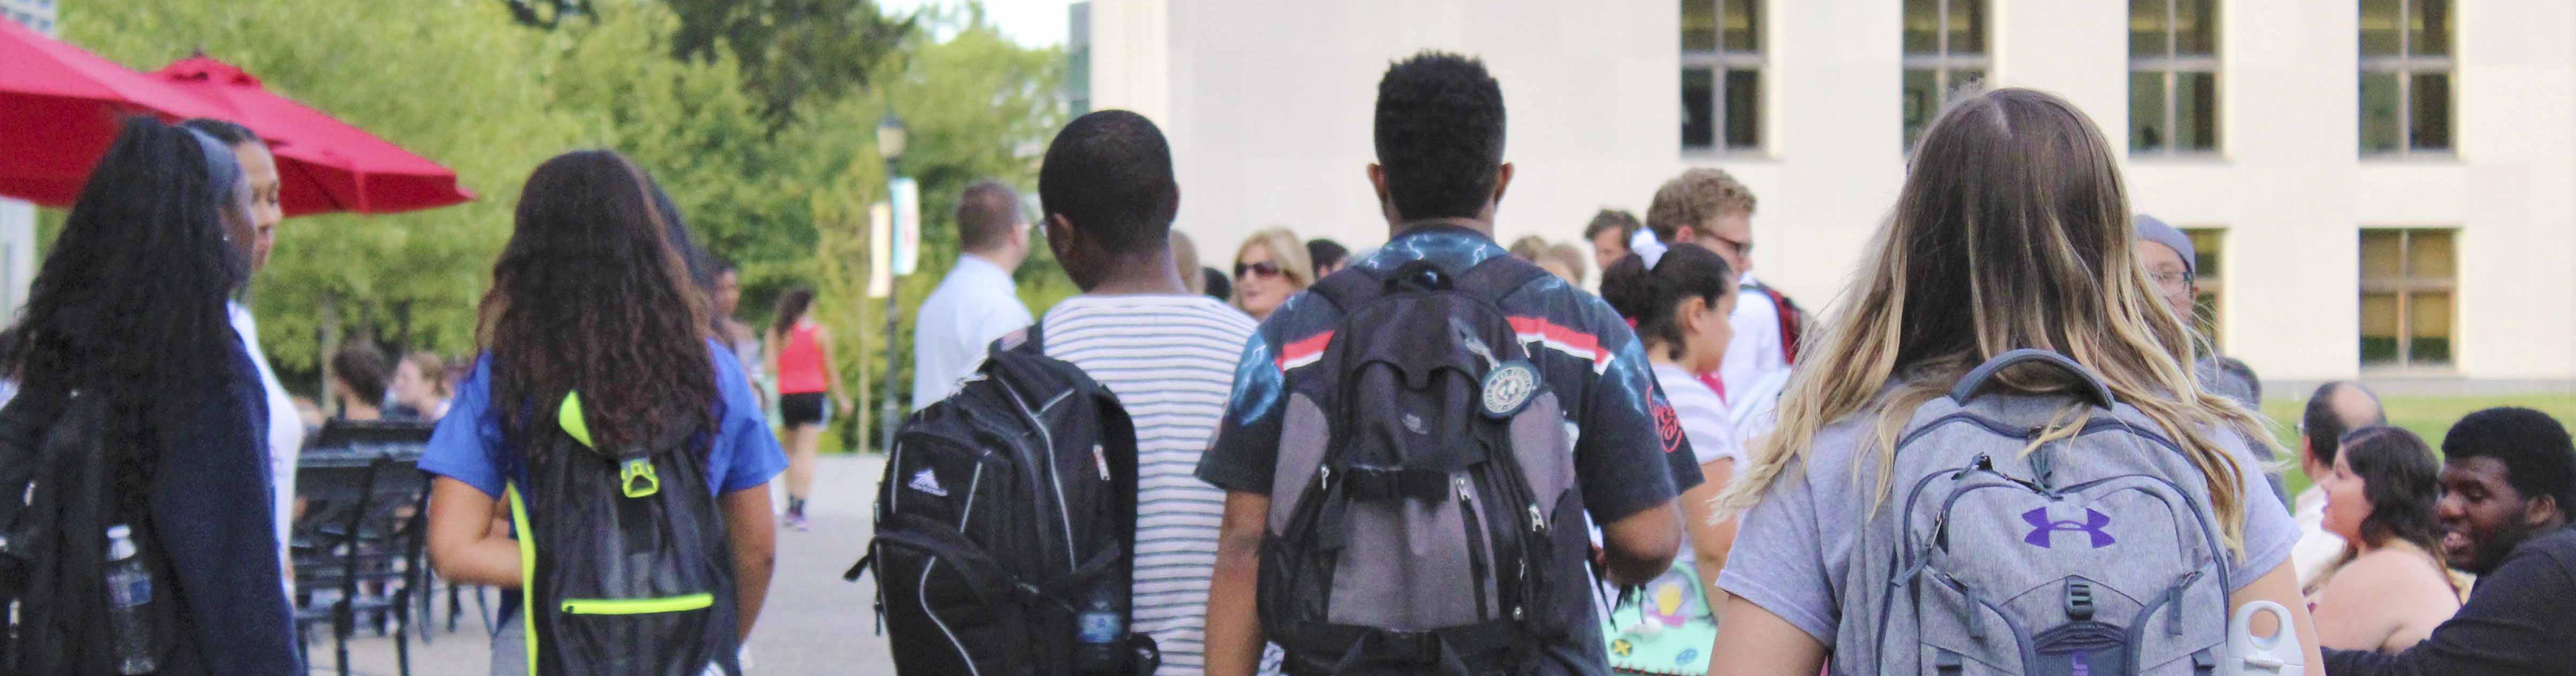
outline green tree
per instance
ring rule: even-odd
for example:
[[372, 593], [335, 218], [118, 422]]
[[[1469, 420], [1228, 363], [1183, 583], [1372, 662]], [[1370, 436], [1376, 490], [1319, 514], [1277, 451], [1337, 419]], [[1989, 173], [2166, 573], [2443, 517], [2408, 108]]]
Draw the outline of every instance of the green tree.
[[327, 215], [290, 219], [280, 229], [276, 256], [251, 287], [266, 349], [297, 390], [313, 389], [319, 334], [326, 324], [344, 323], [393, 346], [461, 352], [472, 348], [473, 314], [491, 262], [507, 235], [517, 185], [535, 165], [570, 144], [575, 127], [549, 110], [547, 91], [527, 64], [545, 61], [550, 45], [513, 28], [504, 9], [479, 0], [418, 0], [390, 5], [329, 0], [269, 0], [253, 3], [165, 0], [114, 5], [66, 4], [63, 25], [69, 40], [134, 68], [152, 70], [199, 49], [259, 76], [270, 89], [318, 108], [457, 171], [460, 183], [479, 194], [478, 200], [449, 208], [383, 216]]

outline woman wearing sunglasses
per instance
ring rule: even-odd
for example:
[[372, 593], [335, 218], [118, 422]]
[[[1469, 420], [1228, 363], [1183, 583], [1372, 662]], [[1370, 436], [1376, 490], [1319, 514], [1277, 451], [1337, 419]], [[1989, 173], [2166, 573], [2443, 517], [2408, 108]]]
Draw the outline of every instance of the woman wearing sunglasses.
[[1258, 320], [1266, 319], [1289, 298], [1302, 291], [1315, 281], [1306, 248], [1294, 233], [1283, 227], [1276, 227], [1253, 233], [1239, 249], [1234, 268], [1234, 306]]

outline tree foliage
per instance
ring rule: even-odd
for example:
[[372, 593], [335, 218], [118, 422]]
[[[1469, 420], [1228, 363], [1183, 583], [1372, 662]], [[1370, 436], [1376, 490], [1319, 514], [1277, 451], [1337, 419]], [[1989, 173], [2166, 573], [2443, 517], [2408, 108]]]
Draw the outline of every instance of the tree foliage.
[[[884, 374], [882, 306], [862, 301], [866, 269], [866, 204], [884, 199], [885, 172], [875, 149], [873, 127], [891, 106], [912, 129], [903, 171], [924, 183], [924, 270], [903, 283], [907, 307], [926, 294], [956, 255], [953, 208], [962, 186], [983, 177], [1033, 187], [1036, 156], [1062, 119], [1062, 55], [1007, 42], [975, 9], [931, 10], [918, 19], [884, 17], [865, 0], [740, 2], [779, 26], [740, 35], [770, 43], [754, 67], [724, 29], [713, 33], [718, 48], [683, 48], [694, 0], [603, 4], [545, 31], [524, 29], [519, 9], [567, 10], [553, 1], [423, 0], [387, 4], [316, 0], [127, 0], [67, 6], [63, 23], [69, 40], [133, 68], [151, 70], [199, 49], [258, 75], [270, 87], [450, 167], [479, 200], [450, 208], [385, 216], [328, 215], [290, 219], [280, 230], [277, 255], [251, 287], [265, 347], [297, 391], [313, 391], [321, 330], [328, 324], [396, 348], [434, 350], [458, 357], [474, 350], [475, 310], [497, 252], [508, 236], [519, 184], [538, 163], [569, 149], [606, 146], [630, 154], [669, 191], [704, 246], [744, 267], [747, 319], [758, 322], [779, 290], [801, 283], [823, 290], [820, 317], [834, 326], [845, 377]], [[1040, 248], [1021, 275], [1033, 298], [1050, 302], [1071, 292]]]

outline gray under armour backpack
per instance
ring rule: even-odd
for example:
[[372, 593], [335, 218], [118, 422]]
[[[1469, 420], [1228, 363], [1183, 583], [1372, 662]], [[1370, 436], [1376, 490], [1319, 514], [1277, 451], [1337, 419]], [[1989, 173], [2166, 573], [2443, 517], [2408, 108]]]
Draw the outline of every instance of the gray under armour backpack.
[[[1833, 674], [2116, 676], [2196, 676], [2216, 673], [2225, 651], [2232, 560], [2212, 515], [2205, 476], [2160, 428], [2133, 408], [2119, 403], [2093, 373], [2057, 353], [2026, 349], [2005, 353], [1971, 371], [1947, 396], [1920, 406], [1897, 439], [1889, 493], [1857, 540], [1833, 665]], [[2073, 395], [1978, 394], [1999, 370], [2055, 367], [2075, 376]], [[2079, 432], [2026, 451], [2052, 421], [2081, 424]]]

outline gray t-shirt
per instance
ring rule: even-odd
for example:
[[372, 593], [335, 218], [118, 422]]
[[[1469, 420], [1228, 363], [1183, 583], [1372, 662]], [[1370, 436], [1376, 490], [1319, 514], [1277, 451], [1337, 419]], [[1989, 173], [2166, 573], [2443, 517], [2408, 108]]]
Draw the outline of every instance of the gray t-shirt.
[[[1805, 463], [1787, 468], [1763, 499], [1742, 517], [1736, 543], [1717, 585], [1789, 621], [1830, 648], [1843, 613], [1839, 606], [1858, 534], [1875, 495], [1875, 476], [1869, 472], [1854, 476], [1853, 463], [1875, 443], [1873, 429], [1877, 412], [1872, 410], [1840, 420], [1819, 431]], [[2245, 529], [2245, 558], [2238, 563], [2233, 583], [2239, 588], [2287, 561], [2300, 535], [2298, 525], [2276, 495], [2261, 481], [2248, 481], [2243, 496], [2248, 523]], [[2244, 477], [2262, 476], [2237, 434], [2210, 435], [2235, 456]]]

